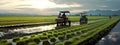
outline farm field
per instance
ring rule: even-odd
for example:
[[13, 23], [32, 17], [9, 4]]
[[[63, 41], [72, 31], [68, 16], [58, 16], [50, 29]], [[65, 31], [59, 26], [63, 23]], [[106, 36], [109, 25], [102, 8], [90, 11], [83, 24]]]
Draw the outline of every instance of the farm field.
[[[38, 23], [42, 24], [49, 23], [54, 23], [56, 18], [58, 17], [55, 16], [1, 16], [0, 19], [0, 26], [9, 25], [21, 24], [34, 23]], [[88, 16], [88, 19], [91, 20], [95, 20], [107, 18], [109, 17], [103, 16]], [[77, 16], [69, 16], [69, 20], [71, 20], [73, 22], [79, 21], [79, 18], [81, 17]]]
[[[109, 27], [118, 21], [120, 19], [118, 18], [107, 19], [108, 17], [99, 16], [97, 17], [90, 16], [89, 18], [88, 16], [89, 20], [93, 20], [104, 19], [106, 18], [107, 20], [100, 21], [92, 23], [81, 25], [74, 26], [66, 28], [61, 29], [57, 29], [51, 30], [37, 34], [34, 34], [22, 37], [15, 37], [11, 39], [1, 39], [0, 42], [1, 45], [77, 45], [85, 41], [85, 40], [89, 40], [88, 39], [93, 37], [102, 31], [105, 31], [103, 30], [108, 28], [108, 27], [112, 28], [113, 27]], [[21, 18], [15, 17], [13, 18], [12, 16], [10, 20], [14, 22], [15, 21], [17, 22], [17, 20], [21, 20], [28, 21], [28, 22], [24, 22], [26, 23], [32, 23], [47, 22], [54, 22], [54, 19], [57, 18], [53, 16], [51, 17], [42, 17], [44, 18], [40, 17], [33, 17], [35, 18], [31, 17], [25, 17]], [[73, 21], [78, 21], [79, 19], [79, 17], [73, 16], [69, 18]], [[8, 17], [2, 17], [4, 18], [0, 18], [0, 19], [3, 19], [4, 19], [3, 21], [2, 20], [1, 21], [1, 22], [4, 22], [5, 19], [6, 19], [7, 20], [5, 21], [9, 21], [5, 18], [7, 18]], [[11, 24], [18, 24], [20, 23], [8, 23]], [[23, 23], [24, 23], [22, 21], [20, 22]], [[3, 23], [5, 26], [6, 24]], [[96, 41], [98, 40], [96, 39], [95, 39]], [[36, 19], [38, 20], [35, 20]]]
[[120, 45], [120, 5], [119, 7], [120, 0], [82, 0], [10, 0], [0, 0], [0, 45]]

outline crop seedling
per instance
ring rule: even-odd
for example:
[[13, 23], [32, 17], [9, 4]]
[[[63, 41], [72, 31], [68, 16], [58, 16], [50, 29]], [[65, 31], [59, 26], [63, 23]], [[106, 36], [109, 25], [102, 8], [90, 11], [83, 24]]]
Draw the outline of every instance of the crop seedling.
[[56, 41], [55, 37], [53, 37], [49, 40], [52, 42], [56, 42]]
[[50, 45], [50, 42], [48, 40], [44, 40], [42, 44], [45, 45]]
[[21, 39], [19, 38], [21, 37], [14, 37], [13, 40], [13, 42], [15, 42]]

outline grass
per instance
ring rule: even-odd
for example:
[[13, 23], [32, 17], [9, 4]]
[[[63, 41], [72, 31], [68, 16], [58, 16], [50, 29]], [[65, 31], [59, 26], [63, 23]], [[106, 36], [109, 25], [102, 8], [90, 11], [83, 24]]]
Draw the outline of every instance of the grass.
[[[38, 23], [42, 24], [47, 23], [52, 23], [56, 21], [54, 20], [58, 17], [56, 16], [0, 16], [0, 26], [7, 25], [11, 25], [20, 24], [33, 23]], [[88, 19], [91, 20], [95, 20], [103, 18], [107, 18], [104, 16], [88, 16]], [[69, 16], [69, 20], [73, 21], [71, 22], [75, 21], [79, 21], [80, 17], [78, 16]]]

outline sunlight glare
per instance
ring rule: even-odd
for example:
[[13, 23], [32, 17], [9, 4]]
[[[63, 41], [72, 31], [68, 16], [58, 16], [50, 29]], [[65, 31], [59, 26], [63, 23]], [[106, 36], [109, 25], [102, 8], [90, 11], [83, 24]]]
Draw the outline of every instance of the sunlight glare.
[[27, 0], [30, 2], [28, 2], [32, 7], [37, 8], [43, 9], [46, 8], [51, 8], [55, 5], [57, 4], [48, 0]]

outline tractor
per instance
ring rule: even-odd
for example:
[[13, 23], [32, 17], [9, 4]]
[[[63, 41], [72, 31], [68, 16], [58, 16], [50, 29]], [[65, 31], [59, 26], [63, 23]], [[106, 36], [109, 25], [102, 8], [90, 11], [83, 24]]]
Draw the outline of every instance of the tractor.
[[85, 14], [84, 16], [85, 13], [86, 12], [82, 13], [81, 12], [81, 17], [79, 21], [80, 23], [80, 25], [85, 24], [89, 23], [88, 22], [88, 18], [87, 18]]
[[57, 26], [58, 27], [60, 27], [71, 26], [71, 22], [66, 15], [67, 12], [70, 16], [70, 12], [68, 11], [59, 11], [59, 14], [57, 19], [55, 19]]

